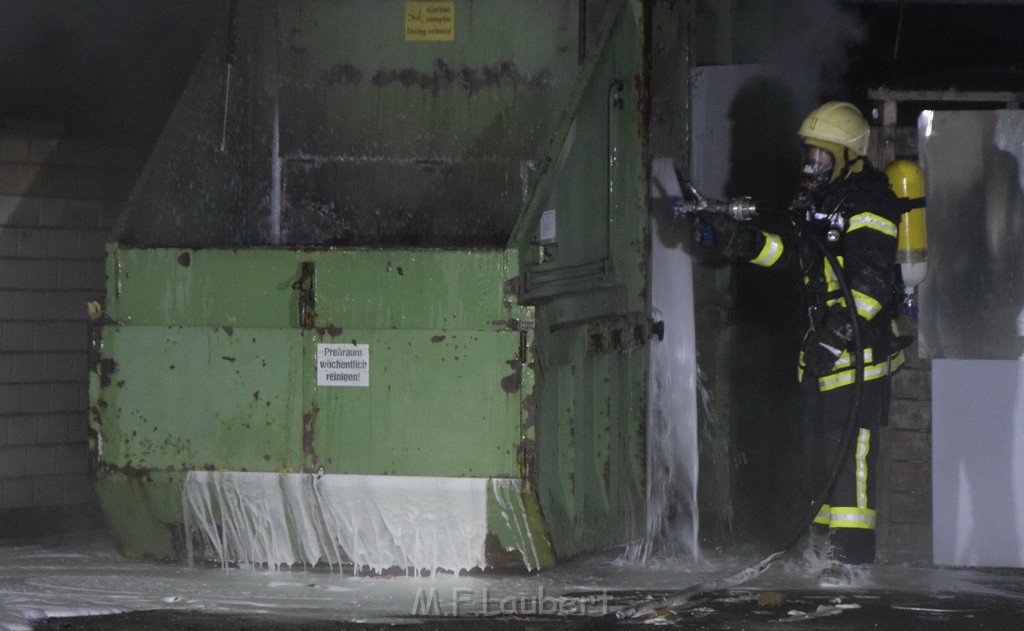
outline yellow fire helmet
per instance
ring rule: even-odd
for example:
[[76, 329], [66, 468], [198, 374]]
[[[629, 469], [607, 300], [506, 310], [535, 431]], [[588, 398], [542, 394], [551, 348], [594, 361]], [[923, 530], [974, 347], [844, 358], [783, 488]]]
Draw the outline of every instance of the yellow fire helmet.
[[839, 145], [847, 148], [857, 156], [867, 156], [870, 130], [868, 124], [858, 108], [851, 103], [839, 101], [831, 101], [823, 104], [808, 115], [799, 128], [798, 135], [811, 144], [817, 141]]

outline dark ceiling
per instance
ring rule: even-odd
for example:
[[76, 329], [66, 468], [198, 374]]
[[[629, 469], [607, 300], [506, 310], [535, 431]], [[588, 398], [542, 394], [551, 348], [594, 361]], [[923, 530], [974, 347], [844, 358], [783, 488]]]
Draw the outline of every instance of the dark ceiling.
[[883, 86], [905, 89], [1023, 90], [1024, 50], [1024, 3], [1005, 0], [1001, 2], [955, 2], [951, 0], [868, 2], [862, 1], [845, 2], [862, 20], [867, 38], [850, 52], [849, 82], [855, 87], [868, 88]]
[[69, 135], [113, 134], [148, 135], [158, 132], [187, 80], [224, 4], [221, 0], [0, 0], [0, 118], [60, 122]]
[[[120, 134], [151, 136], [159, 131], [190, 73], [216, 20], [222, 17], [227, 0], [0, 0], [0, 119], [58, 121], [69, 135]], [[946, 0], [840, 0], [841, 4], [858, 15], [865, 28], [865, 40], [849, 52], [848, 82], [854, 90], [886, 85], [904, 88], [1019, 89], [1024, 57], [1024, 2], [973, 2]]]

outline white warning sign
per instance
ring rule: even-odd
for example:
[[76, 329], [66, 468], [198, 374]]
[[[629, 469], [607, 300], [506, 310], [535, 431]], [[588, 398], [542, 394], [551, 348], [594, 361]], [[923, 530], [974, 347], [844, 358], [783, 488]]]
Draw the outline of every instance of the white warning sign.
[[369, 387], [369, 344], [340, 344], [318, 343], [317, 348], [317, 386], [352, 386]]

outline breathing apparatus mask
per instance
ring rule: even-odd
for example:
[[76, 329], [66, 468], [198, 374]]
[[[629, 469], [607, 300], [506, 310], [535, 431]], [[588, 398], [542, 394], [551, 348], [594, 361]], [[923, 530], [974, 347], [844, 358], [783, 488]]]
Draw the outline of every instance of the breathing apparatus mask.
[[[803, 144], [803, 158], [797, 192], [790, 207], [791, 211], [802, 216], [813, 211], [818, 205], [822, 192], [831, 182], [835, 174], [836, 161], [832, 153], [823, 147], [810, 144]], [[810, 215], [806, 219], [811, 220]]]
[[799, 189], [814, 194], [820, 192], [827, 184], [831, 182], [835, 165], [835, 160], [830, 152], [819, 146], [804, 144], [803, 149], [803, 158]]
[[816, 145], [804, 144], [803, 149], [803, 157], [797, 194], [794, 203], [794, 210], [803, 211], [810, 207], [823, 189], [831, 182], [834, 171], [835, 161], [831, 153], [825, 149]]

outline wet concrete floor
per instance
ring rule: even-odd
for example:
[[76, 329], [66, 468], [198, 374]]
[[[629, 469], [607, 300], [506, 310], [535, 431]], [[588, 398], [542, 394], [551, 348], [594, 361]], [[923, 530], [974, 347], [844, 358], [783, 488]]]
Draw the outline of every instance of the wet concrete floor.
[[671, 611], [660, 609], [640, 619], [615, 620], [616, 610], [669, 596], [696, 583], [725, 576], [754, 560], [741, 555], [697, 563], [687, 559], [664, 559], [645, 565], [626, 564], [611, 554], [579, 559], [542, 572], [479, 572], [466, 575], [407, 576], [355, 575], [334, 570], [202, 567], [122, 558], [109, 536], [99, 532], [89, 537], [0, 542], [0, 631], [100, 630], [292, 631], [408, 629], [463, 631], [623, 629], [654, 626], [701, 630], [778, 630], [780, 625], [806, 629], [957, 630], [1024, 629], [1024, 573], [1020, 570], [875, 565], [867, 582], [859, 588], [818, 588], [806, 558], [781, 558], [767, 572], [744, 584], [698, 597]]
[[[640, 619], [619, 621], [603, 616], [492, 615], [484, 616], [406, 618], [384, 622], [361, 622], [330, 620], [298, 620], [273, 616], [231, 615], [173, 611], [143, 611], [114, 615], [44, 620], [34, 625], [32, 630], [47, 631], [152, 631], [175, 630], [214, 631], [321, 631], [332, 630], [371, 631], [400, 629], [457, 631], [566, 630], [623, 629], [654, 626], [704, 631], [723, 630], [776, 631], [788, 627], [821, 630], [855, 630], [870, 629], [908, 631], [944, 629], [952, 630], [1018, 630], [1024, 627], [1024, 603], [1019, 599], [992, 595], [920, 594], [912, 592], [870, 591], [842, 593], [811, 590], [782, 592], [738, 589], [700, 599], [694, 606], [674, 612], [658, 611]], [[625, 593], [616, 595], [612, 603], [613, 610], [619, 604], [652, 594]]]

